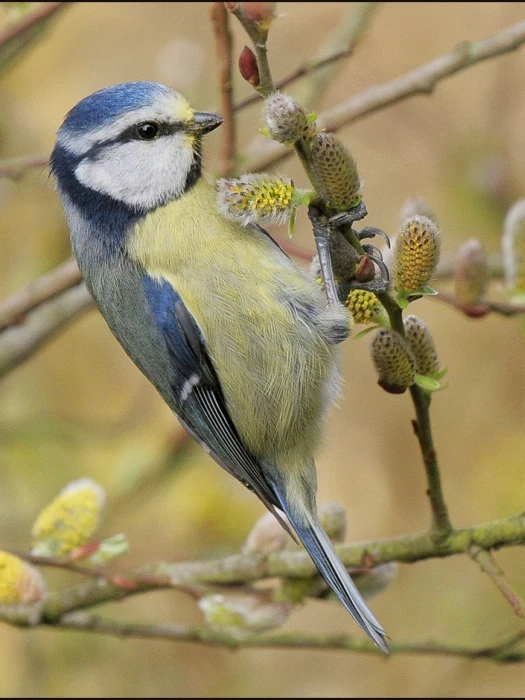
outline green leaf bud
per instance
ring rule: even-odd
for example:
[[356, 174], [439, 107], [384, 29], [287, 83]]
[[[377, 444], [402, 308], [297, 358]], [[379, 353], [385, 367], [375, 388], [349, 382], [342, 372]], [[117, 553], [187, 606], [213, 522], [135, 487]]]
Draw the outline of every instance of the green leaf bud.
[[489, 276], [489, 270], [487, 256], [485, 251], [480, 241], [471, 237], [459, 249], [457, 256], [457, 264], [454, 278], [456, 298], [464, 305], [473, 306], [477, 304], [484, 298], [487, 288]]
[[289, 616], [295, 606], [291, 603], [267, 601], [255, 596], [249, 596], [227, 597], [221, 594], [210, 594], [201, 598], [198, 604], [208, 625], [217, 631], [228, 634], [233, 638], [240, 640], [245, 639], [256, 633], [281, 626]]
[[321, 506], [318, 511], [318, 515], [320, 523], [327, 535], [333, 542], [338, 543], [343, 542], [345, 538], [347, 525], [345, 510], [338, 503], [326, 503]]
[[284, 93], [278, 92], [274, 92], [265, 100], [264, 113], [266, 123], [269, 135], [275, 140], [281, 143], [288, 144], [292, 144], [302, 138], [308, 141], [314, 137], [316, 132], [315, 122], [311, 121], [302, 106], [290, 96]]
[[509, 209], [505, 218], [502, 240], [503, 262], [505, 284], [508, 290], [511, 295], [525, 295], [525, 199], [519, 200]]

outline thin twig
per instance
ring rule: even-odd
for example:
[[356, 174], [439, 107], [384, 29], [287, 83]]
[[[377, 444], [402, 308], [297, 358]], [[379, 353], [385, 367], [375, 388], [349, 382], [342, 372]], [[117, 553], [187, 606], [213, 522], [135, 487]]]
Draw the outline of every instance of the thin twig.
[[40, 167], [44, 168], [49, 163], [49, 156], [37, 155], [24, 156], [15, 158], [0, 159], [0, 177], [5, 177], [14, 180], [18, 180], [30, 169]]
[[[60, 591], [50, 591], [45, 608], [47, 619], [58, 618], [65, 613], [90, 607], [157, 588], [146, 583], [147, 577], [152, 576], [154, 581], [168, 580], [171, 587], [247, 584], [274, 577], [297, 578], [310, 578], [317, 575], [317, 570], [306, 552], [296, 548], [266, 555], [237, 554], [218, 560], [176, 563], [159, 562], [121, 572], [122, 578], [132, 580], [139, 576], [142, 584], [139, 589], [118, 589], [105, 580], [87, 581]], [[484, 550], [525, 544], [525, 515], [519, 515], [468, 528], [453, 530], [445, 537], [438, 539], [430, 532], [365, 543], [337, 545], [337, 552], [347, 568], [362, 567], [365, 563], [368, 568], [389, 562], [412, 563], [424, 560], [469, 553], [471, 546], [477, 546]]]
[[414, 384], [410, 387], [410, 391], [416, 412], [416, 418], [413, 422], [414, 431], [419, 442], [427, 477], [428, 489], [427, 493], [430, 500], [433, 517], [431, 531], [434, 536], [440, 538], [445, 537], [453, 530], [449, 517], [448, 511], [443, 492], [436, 451], [433, 440], [429, 410], [430, 404], [430, 397], [418, 386]]
[[0, 332], [10, 326], [22, 322], [25, 315], [43, 303], [57, 296], [82, 281], [81, 273], [75, 260], [70, 259], [28, 285], [0, 303]]
[[512, 317], [525, 314], [525, 305], [490, 301], [491, 300], [483, 300], [474, 305], [470, 304], [465, 304], [459, 301], [455, 295], [443, 291], [439, 291], [435, 298], [452, 306], [471, 318], [478, 318], [483, 317], [490, 313], [495, 313], [507, 317]]
[[[315, 58], [321, 60], [334, 54], [339, 50], [345, 55], [340, 58], [353, 54], [360, 41], [363, 37], [371, 19], [373, 12], [382, 4], [378, 2], [347, 2], [344, 13]], [[337, 71], [341, 69], [342, 61], [337, 59], [324, 65], [321, 69], [309, 74], [307, 78], [298, 87], [294, 94], [298, 102], [309, 109], [316, 109], [319, 102], [331, 83]]]
[[[292, 632], [280, 634], [254, 634], [241, 638], [225, 631], [179, 625], [142, 624], [104, 618], [83, 613], [71, 613], [56, 621], [42, 623], [62, 629], [92, 632], [122, 637], [162, 639], [183, 642], [190, 642], [235, 649], [240, 648], [268, 648], [313, 649], [320, 651], [349, 651], [384, 656], [376, 646], [367, 640], [353, 637], [344, 634], [332, 635], [313, 635], [300, 632]], [[525, 649], [515, 648], [523, 639], [525, 633], [521, 631], [494, 645], [472, 646], [432, 642], [399, 642], [393, 641], [389, 644], [390, 654], [407, 654], [460, 657], [474, 660], [484, 659], [499, 663], [513, 663], [525, 661]]]
[[470, 556], [480, 567], [483, 572], [487, 574], [507, 601], [508, 601], [517, 617], [524, 618], [524, 605], [523, 601], [510, 585], [506, 579], [504, 573], [495, 560], [491, 552], [480, 548], [476, 546], [472, 546], [469, 551]]
[[68, 2], [48, 2], [41, 3], [21, 20], [7, 24], [0, 32], [0, 48], [12, 40], [21, 36], [29, 29], [50, 17], [69, 4]]
[[38, 3], [36, 8], [31, 10], [21, 19], [17, 21], [9, 22], [0, 32], [0, 70], [4, 70], [16, 56], [32, 42], [41, 35], [51, 17], [64, 9], [70, 3], [66, 2], [49, 2], [47, 3]]
[[273, 82], [269, 65], [267, 53], [267, 37], [270, 20], [268, 17], [263, 27], [258, 21], [253, 20], [245, 15], [242, 2], [236, 3], [227, 3], [227, 5], [233, 5], [229, 10], [238, 20], [244, 28], [251, 39], [254, 47], [259, 73], [259, 83], [255, 88], [260, 95], [267, 97], [276, 89]]
[[[374, 112], [417, 94], [430, 94], [439, 82], [482, 61], [516, 50], [525, 42], [525, 21], [522, 21], [482, 40], [471, 43], [465, 42], [455, 49], [393, 80], [369, 88], [320, 115], [317, 121], [320, 127], [333, 132]], [[252, 149], [250, 162], [246, 164], [246, 169], [252, 171], [264, 170], [289, 157], [294, 152], [277, 142], [269, 142], [266, 138], [263, 149], [258, 145]]]
[[[363, 2], [359, 3], [351, 3], [352, 17], [344, 20], [337, 25], [334, 36], [328, 43], [333, 47], [331, 51], [325, 47], [322, 58], [315, 59], [304, 63], [286, 77], [275, 83], [275, 88], [279, 90], [305, 77], [312, 77], [315, 73], [327, 74], [327, 69], [342, 60], [352, 55], [372, 12], [381, 3], [373, 2]], [[261, 100], [261, 95], [254, 93], [234, 104], [234, 110], [239, 111]], [[309, 87], [309, 94], [319, 94], [321, 88], [317, 85]], [[310, 99], [298, 96], [298, 101], [308, 104]], [[326, 76], [318, 80], [326, 81]]]
[[221, 130], [222, 138], [220, 177], [227, 177], [234, 171], [236, 158], [236, 127], [233, 106], [232, 59], [232, 37], [229, 26], [229, 14], [225, 7], [223, 2], [213, 2], [211, 8], [211, 18], [216, 40], [217, 53], [219, 62], [221, 102], [221, 113], [225, 120]]
[[[430, 397], [421, 388], [414, 384], [410, 387], [410, 391], [416, 414], [416, 418], [413, 422], [414, 431], [419, 442], [427, 479], [427, 493], [429, 497], [432, 511], [431, 537], [438, 539], [446, 537], [453, 531], [442, 489], [436, 450], [434, 446], [429, 412], [430, 404]], [[389, 317], [391, 328], [404, 337], [405, 333], [402, 311], [396, 302], [388, 292], [382, 292], [377, 294]]]
[[29, 313], [24, 321], [18, 325], [4, 330], [0, 335], [0, 377], [10, 372], [36, 351], [41, 345], [52, 337], [69, 322], [93, 306], [93, 301], [84, 284], [81, 283], [69, 289], [58, 296], [42, 304], [38, 309]]

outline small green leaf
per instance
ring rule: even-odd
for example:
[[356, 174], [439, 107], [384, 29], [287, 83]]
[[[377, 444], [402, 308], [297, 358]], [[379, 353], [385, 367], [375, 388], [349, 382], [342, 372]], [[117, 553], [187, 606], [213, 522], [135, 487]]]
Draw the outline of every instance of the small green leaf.
[[446, 366], [444, 367], [442, 367], [436, 375], [436, 379], [441, 379], [447, 373], [448, 369]]
[[288, 226], [288, 233], [290, 238], [292, 237], [295, 230], [297, 218], [297, 207], [293, 206], [291, 210], [290, 215]]
[[100, 542], [98, 549], [85, 560], [93, 565], [98, 566], [102, 565], [112, 559], [128, 553], [129, 549], [129, 543], [125, 534], [120, 533], [104, 540]]
[[438, 380], [432, 378], [428, 376], [416, 374], [415, 377], [415, 384], [425, 391], [432, 392], [436, 391], [442, 388]]
[[312, 112], [307, 115], [307, 121], [308, 123], [312, 123], [316, 120], [318, 115], [317, 114], [316, 112]]
[[396, 295], [395, 299], [398, 305], [401, 309], [404, 309], [408, 307], [409, 301], [406, 292], [403, 290], [399, 290]]
[[381, 327], [380, 325], [373, 324], [375, 325], [368, 326], [364, 329], [355, 335], [351, 335], [352, 340], [357, 340], [363, 337], [372, 331], [382, 328]]
[[310, 203], [315, 197], [315, 192], [312, 190], [300, 189], [294, 187], [292, 199], [292, 206], [299, 206], [303, 205], [308, 207]]
[[434, 289], [429, 286], [424, 286], [424, 287], [417, 291], [416, 293], [421, 295], [423, 296], [427, 295], [430, 296], [437, 295], [438, 291]]

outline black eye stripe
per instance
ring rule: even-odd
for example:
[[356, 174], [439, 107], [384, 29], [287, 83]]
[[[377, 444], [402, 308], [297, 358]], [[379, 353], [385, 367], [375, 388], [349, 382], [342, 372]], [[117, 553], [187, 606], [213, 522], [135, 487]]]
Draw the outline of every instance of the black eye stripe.
[[[95, 144], [86, 152], [82, 154], [81, 160], [88, 159], [95, 159], [108, 147], [119, 144], [131, 142], [141, 142], [137, 135], [137, 127], [147, 122], [139, 122], [129, 127], [117, 136], [100, 142]], [[159, 128], [159, 132], [155, 140], [164, 136], [168, 136], [183, 131], [185, 127], [185, 122], [156, 122]]]
[[[91, 156], [95, 155], [103, 149], [109, 146], [121, 143], [125, 143], [133, 141], [140, 141], [137, 132], [137, 127], [146, 123], [153, 123], [153, 119], [151, 122], [140, 122], [129, 127], [117, 136], [95, 144], [84, 156]], [[156, 139], [166, 136], [172, 135], [183, 130], [185, 125], [183, 122], [155, 122], [159, 128], [159, 131]]]

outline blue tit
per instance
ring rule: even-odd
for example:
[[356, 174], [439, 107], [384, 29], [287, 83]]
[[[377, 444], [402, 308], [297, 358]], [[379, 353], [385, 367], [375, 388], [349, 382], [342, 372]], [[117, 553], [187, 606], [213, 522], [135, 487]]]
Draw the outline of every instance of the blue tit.
[[138, 368], [146, 375], [186, 429], [224, 469], [247, 486], [284, 525], [283, 513], [326, 581], [356, 621], [380, 648], [388, 653], [385, 632], [366, 605], [318, 521], [316, 509], [316, 470], [313, 456], [318, 445], [323, 419], [338, 390], [338, 343], [348, 334], [349, 318], [344, 306], [329, 307], [317, 282], [293, 262], [263, 228], [227, 221], [218, 209], [215, 190], [202, 175], [201, 139], [224, 121], [214, 114], [194, 111], [180, 93], [154, 82], [130, 82], [103, 89], [82, 100], [67, 114], [57, 136], [50, 162], [71, 234], [72, 246], [84, 279], [110, 329]]

